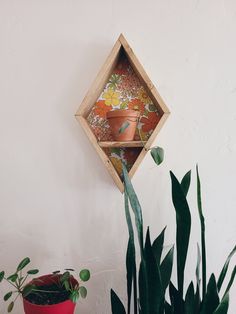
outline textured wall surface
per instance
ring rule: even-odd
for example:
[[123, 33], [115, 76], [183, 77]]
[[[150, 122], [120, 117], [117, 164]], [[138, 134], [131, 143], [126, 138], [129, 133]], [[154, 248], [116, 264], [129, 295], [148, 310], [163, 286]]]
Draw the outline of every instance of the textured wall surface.
[[[232, 0], [146, 0], [95, 1], [57, 0], [38, 1], [22, 0], [0, 0], [0, 208], [1, 214], [0, 243], [0, 267], [13, 271], [16, 263], [24, 256], [30, 256], [35, 267], [40, 267], [42, 273], [65, 267], [89, 267], [92, 272], [92, 278], [88, 285], [89, 292], [87, 300], [79, 302], [76, 313], [91, 314], [110, 314], [109, 290], [112, 286], [121, 296], [125, 297], [125, 274], [124, 263], [127, 238], [122, 196], [74, 118], [74, 113], [118, 36], [122, 31], [171, 110], [171, 115], [155, 143], [165, 148], [166, 157], [163, 165], [157, 169], [148, 154], [137, 172], [133, 181], [143, 206], [145, 225], [150, 225], [152, 237], [156, 235], [168, 224], [166, 245], [173, 243], [175, 230], [174, 210], [171, 201], [169, 170], [171, 169], [180, 177], [198, 162], [202, 179], [203, 201], [207, 227], [208, 263], [208, 277], [212, 271], [218, 273], [228, 253], [236, 241], [236, 195], [235, 191], [236, 159], [236, 46], [235, 38], [236, 22], [236, 3]], [[192, 205], [193, 231], [191, 239], [191, 253], [188, 258], [187, 281], [193, 280], [196, 261], [196, 244], [199, 239], [199, 223], [197, 215], [195, 173], [189, 199]], [[236, 286], [231, 291], [230, 314], [234, 314], [236, 306]], [[6, 313], [6, 307], [1, 300], [0, 313]], [[20, 301], [15, 310], [16, 314], [22, 313]], [[1, 285], [0, 294], [6, 291], [6, 285]]]

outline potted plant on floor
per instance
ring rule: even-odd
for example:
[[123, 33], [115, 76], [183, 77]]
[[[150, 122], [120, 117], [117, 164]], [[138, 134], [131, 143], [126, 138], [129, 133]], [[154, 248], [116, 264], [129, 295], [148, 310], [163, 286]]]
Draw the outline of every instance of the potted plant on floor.
[[[186, 293], [184, 293], [185, 273], [186, 260], [188, 251], [191, 228], [191, 214], [187, 198], [188, 191], [190, 186], [191, 176], [190, 170], [180, 182], [172, 172], [170, 172], [172, 188], [172, 199], [176, 214], [176, 248], [177, 270], [177, 287], [172, 283], [171, 278], [173, 259], [173, 248], [162, 258], [165, 228], [161, 233], [153, 242], [151, 242], [149, 230], [147, 230], [145, 242], [143, 236], [143, 227], [142, 210], [139, 201], [129, 178], [126, 168], [123, 166], [123, 171], [125, 190], [124, 196], [125, 206], [125, 212], [129, 234], [129, 238], [126, 257], [127, 281], [127, 305], [126, 309], [122, 302], [115, 292], [111, 289], [111, 302], [112, 314], [131, 314], [131, 303], [133, 303], [133, 314], [224, 314], [228, 313], [229, 301], [229, 292], [235, 278], [236, 272], [236, 266], [234, 267], [230, 278], [224, 292], [222, 294], [222, 285], [225, 280], [231, 258], [236, 253], [236, 245], [232, 250], [227, 259], [220, 273], [217, 277], [212, 273], [207, 283], [206, 263], [205, 222], [202, 209], [200, 180], [197, 167], [197, 198], [198, 210], [201, 226], [201, 249], [198, 247], [198, 257], [196, 263], [196, 285], [192, 282], [188, 285]], [[130, 205], [134, 215], [140, 253], [140, 264], [138, 274], [136, 264], [136, 250], [134, 238], [135, 234], [130, 211]], [[166, 298], [166, 291], [168, 287], [169, 293], [169, 299]], [[200, 278], [200, 273], [202, 276], [202, 281]]]
[[[81, 297], [85, 298], [87, 294], [87, 291], [85, 287], [80, 285], [79, 281], [71, 274], [76, 272], [72, 269], [67, 269], [63, 272], [55, 271], [51, 274], [38, 277], [31, 280], [30, 282], [26, 283], [29, 276], [37, 274], [40, 270], [36, 269], [29, 269], [28, 271], [24, 272], [26, 266], [30, 263], [30, 259], [26, 256], [18, 265], [15, 272], [7, 277], [4, 270], [0, 272], [0, 282], [4, 280], [8, 282], [13, 289], [4, 295], [4, 301], [10, 301], [7, 311], [12, 312], [16, 300], [19, 296], [23, 296], [23, 305], [25, 314], [73, 314], [77, 300]], [[89, 270], [84, 269], [79, 272], [79, 279], [84, 282], [89, 280], [90, 276]]]

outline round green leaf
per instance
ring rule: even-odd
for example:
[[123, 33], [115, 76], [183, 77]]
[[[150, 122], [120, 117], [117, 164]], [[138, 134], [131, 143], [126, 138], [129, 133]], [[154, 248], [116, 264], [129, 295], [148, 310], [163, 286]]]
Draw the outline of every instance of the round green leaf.
[[19, 264], [17, 268], [17, 272], [21, 270], [27, 265], [30, 263], [30, 259], [27, 257], [23, 259]]
[[90, 271], [88, 269], [84, 269], [80, 271], [79, 276], [82, 281], [84, 281], [84, 282], [89, 280], [90, 278]]
[[4, 301], [6, 301], [11, 297], [13, 292], [11, 291], [12, 292], [8, 292], [8, 293], [4, 295]]
[[33, 275], [38, 273], [40, 271], [37, 269], [33, 269], [28, 271], [27, 270], [27, 274]]
[[6, 272], [2, 271], [0, 273], [0, 283], [2, 281], [5, 275], [5, 273]]
[[153, 147], [151, 150], [151, 155], [156, 164], [159, 165], [163, 162], [164, 158], [164, 150], [160, 147]]
[[83, 286], [82, 285], [79, 289], [80, 294], [82, 298], [86, 298], [87, 294], [87, 289]]
[[14, 306], [14, 302], [12, 301], [9, 305], [7, 310], [9, 314], [11, 312]]
[[8, 277], [7, 276], [7, 280], [14, 282], [17, 280], [18, 276], [18, 274], [16, 273], [14, 274], [13, 274]]

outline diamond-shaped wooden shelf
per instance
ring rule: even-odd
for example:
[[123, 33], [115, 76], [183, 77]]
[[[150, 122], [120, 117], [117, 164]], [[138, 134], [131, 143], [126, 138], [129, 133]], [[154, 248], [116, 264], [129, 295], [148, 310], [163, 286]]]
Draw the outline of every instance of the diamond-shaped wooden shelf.
[[[122, 170], [122, 162], [126, 164], [131, 179], [133, 176], [164, 123], [169, 115], [169, 111], [167, 107], [151, 81], [126, 40], [122, 34], [121, 34], [104, 64], [86, 95], [76, 114], [76, 118], [80, 123], [88, 137], [117, 185], [121, 192], [123, 192]], [[140, 110], [140, 117], [134, 140], [129, 142], [117, 142], [113, 140], [106, 117], [106, 113], [111, 109], [127, 109]]]

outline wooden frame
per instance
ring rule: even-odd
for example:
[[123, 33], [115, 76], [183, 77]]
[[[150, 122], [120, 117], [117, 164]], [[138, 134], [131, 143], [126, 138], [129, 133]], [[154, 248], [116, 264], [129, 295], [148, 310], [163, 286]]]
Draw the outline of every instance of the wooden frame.
[[[151, 146], [157, 135], [164, 124], [170, 112], [140, 63], [123, 35], [121, 33], [112, 50], [97, 76], [82, 102], [78, 110], [75, 115], [98, 154], [121, 192], [123, 192], [124, 187], [121, 179], [113, 165], [103, 149], [105, 147], [143, 147], [138, 157], [129, 172], [130, 179], [132, 178], [148, 150]], [[144, 142], [140, 141], [124, 142], [99, 142], [90, 127], [86, 119], [89, 113], [97, 100], [117, 63], [121, 50], [124, 51], [132, 67], [147, 91], [148, 95], [156, 106], [161, 115], [161, 118], [148, 140]]]

